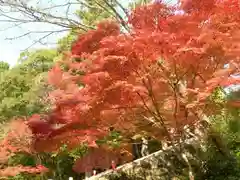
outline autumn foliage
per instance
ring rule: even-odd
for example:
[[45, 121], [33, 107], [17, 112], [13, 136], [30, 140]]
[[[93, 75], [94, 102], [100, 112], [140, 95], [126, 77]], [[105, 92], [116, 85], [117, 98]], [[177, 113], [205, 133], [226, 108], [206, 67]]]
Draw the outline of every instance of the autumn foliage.
[[[203, 114], [207, 116], [216, 112], [216, 107], [207, 99], [217, 87], [225, 87], [236, 84], [240, 84], [239, 74], [240, 70], [240, 29], [240, 7], [237, 0], [207, 0], [199, 1], [187, 0], [181, 2], [179, 7], [169, 6], [159, 2], [139, 7], [132, 12], [128, 20], [128, 24], [131, 29], [130, 33], [123, 33], [115, 22], [109, 21], [103, 22], [98, 25], [97, 29], [80, 36], [73, 46], [71, 52], [49, 72], [49, 83], [56, 88], [49, 96], [53, 106], [50, 114], [32, 116], [26, 123], [33, 134], [31, 146], [33, 152], [50, 151], [57, 151], [62, 144], [67, 144], [70, 149], [84, 142], [94, 149], [98, 147], [95, 141], [108, 134], [110, 126], [122, 132], [127, 137], [142, 131], [155, 138], [173, 137], [168, 128], [173, 128], [175, 134], [180, 133], [184, 125], [189, 124], [191, 125], [201, 120]], [[186, 13], [178, 13], [181, 9]]]

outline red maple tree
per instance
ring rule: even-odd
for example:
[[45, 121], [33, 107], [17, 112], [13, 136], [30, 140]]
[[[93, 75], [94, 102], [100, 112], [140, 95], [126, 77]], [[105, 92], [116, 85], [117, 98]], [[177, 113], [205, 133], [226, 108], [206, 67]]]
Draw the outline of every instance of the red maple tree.
[[[239, 83], [239, 78], [232, 75], [239, 73], [238, 24], [238, 13], [229, 16], [226, 12], [240, 7], [233, 1], [211, 1], [193, 2], [192, 10], [182, 14], [176, 13], [178, 9], [158, 2], [150, 5], [139, 7], [133, 11], [129, 19], [129, 23], [132, 28], [131, 32], [127, 34], [121, 33], [117, 25], [113, 22], [104, 22], [99, 25], [98, 29], [80, 37], [73, 47], [71, 57], [65, 59], [64, 63], [68, 68], [68, 72], [61, 70], [60, 66], [56, 66], [50, 73], [49, 81], [58, 88], [52, 95], [55, 102], [59, 103], [54, 121], [65, 124], [70, 128], [77, 124], [88, 129], [93, 126], [99, 128], [113, 126], [117, 129], [127, 132], [138, 131], [142, 126], [144, 130], [149, 127], [148, 132], [155, 133], [153, 125], [164, 127], [175, 127], [180, 130], [183, 125], [196, 121], [198, 112], [203, 113], [203, 109], [209, 105], [207, 98], [218, 86], [226, 86]], [[81, 71], [84, 75], [73, 74], [77, 71]], [[81, 62], [74, 61], [76, 57], [81, 58]], [[78, 83], [84, 83], [84, 87], [79, 88]], [[228, 68], [223, 67], [228, 64]]]
[[[205, 0], [203, 1], [182, 1], [181, 7], [169, 6], [160, 2], [138, 7], [129, 16], [128, 23], [132, 30], [128, 33], [123, 33], [115, 22], [107, 21], [100, 23], [96, 29], [80, 36], [73, 46], [71, 52], [49, 72], [49, 81], [55, 88], [49, 97], [54, 105], [51, 113], [44, 116], [35, 116], [29, 119], [28, 124], [34, 134], [34, 151], [56, 151], [63, 143], [72, 148], [81, 143], [86, 143], [93, 147], [97, 147], [95, 141], [108, 133], [109, 127], [113, 127], [121, 132], [127, 137], [137, 132], [144, 131], [153, 137], [160, 138], [166, 137], [171, 139], [172, 135], [168, 130], [173, 127], [175, 134], [181, 133], [185, 124], [192, 124], [201, 120], [203, 115], [206, 116], [216, 112], [215, 106], [207, 99], [217, 87], [225, 87], [236, 84], [240, 84], [239, 72], [240, 40], [239, 36], [240, 20], [239, 12], [240, 8], [237, 0]], [[181, 9], [185, 13], [178, 13]], [[224, 68], [225, 64], [229, 66]]]
[[41, 173], [48, 172], [47, 168], [39, 164], [36, 167], [26, 166], [21, 165], [12, 167], [8, 165], [8, 159], [13, 156], [20, 152], [21, 153], [33, 154], [36, 153], [36, 152], [33, 146], [34, 145], [35, 137], [28, 125], [23, 119], [14, 119], [14, 120], [10, 122], [7, 126], [9, 127], [9, 132], [8, 130], [7, 134], [3, 140], [1, 140], [0, 145], [0, 163], [4, 168], [0, 170], [0, 176], [2, 177], [15, 176], [19, 174], [20, 173], [25, 173], [36, 174]]

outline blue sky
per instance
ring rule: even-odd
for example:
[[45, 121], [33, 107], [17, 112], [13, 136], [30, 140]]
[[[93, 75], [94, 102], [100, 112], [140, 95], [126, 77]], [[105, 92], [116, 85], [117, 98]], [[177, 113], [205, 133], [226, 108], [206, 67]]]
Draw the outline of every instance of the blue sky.
[[[58, 30], [62, 29], [62, 28], [52, 25], [44, 23], [30, 23], [19, 26], [15, 26], [15, 24], [6, 22], [0, 22], [0, 52], [1, 56], [0, 61], [6, 61], [12, 66], [16, 64], [20, 53], [31, 45], [37, 40], [43, 36], [45, 34], [39, 33], [31, 34], [23, 37], [12, 40], [5, 39], [8, 38], [12, 38], [20, 36], [30, 31], [41, 31]], [[43, 41], [49, 43], [46, 45], [37, 44], [33, 46], [32, 45], [32, 49], [43, 48], [53, 47], [59, 38], [63, 37], [66, 33], [67, 32], [62, 32], [64, 33], [57, 33], [48, 37]], [[44, 7], [48, 7], [52, 5], [52, 3], [57, 4], [62, 4], [66, 3], [66, 0], [43, 0], [39, 2], [43, 2], [45, 3], [40, 3], [39, 6]], [[63, 14], [66, 12], [66, 7], [62, 8], [56, 8], [52, 13], [56, 15]], [[75, 6], [71, 6], [70, 12], [74, 12], [78, 8]], [[20, 14], [16, 13], [15, 14], [11, 14], [11, 16], [18, 17], [20, 17]], [[37, 0], [32, 0], [33, 3], [37, 2]], [[1, 17], [0, 17], [1, 20], [5, 18]]]
[[[48, 24], [40, 23], [31, 23], [23, 25], [16, 27], [15, 24], [3, 22], [0, 22], [0, 52], [1, 56], [0, 61], [6, 61], [12, 66], [16, 64], [20, 53], [27, 48], [35, 41], [43, 36], [43, 34], [36, 33], [16, 39], [12, 40], [8, 40], [5, 38], [11, 38], [20, 36], [25, 33], [31, 31], [38, 31], [59, 30], [60, 28], [59, 27]], [[43, 48], [53, 47], [59, 38], [63, 37], [66, 33], [66, 32], [62, 33], [57, 33], [48, 37], [48, 38], [44, 40], [49, 44], [45, 45], [37, 44], [33, 46], [32, 45], [32, 49]], [[38, 6], [43, 7], [48, 7], [52, 5], [53, 4], [57, 5], [58, 4], [64, 4], [68, 1], [67, 0], [33, 0], [29, 1], [32, 2], [35, 6], [37, 1], [38, 3], [39, 1]], [[50, 12], [56, 15], [60, 15], [65, 14], [66, 10], [66, 7], [62, 8], [58, 8], [54, 9], [54, 12]], [[70, 11], [71, 12], [75, 12], [79, 7], [75, 6], [71, 6]], [[129, 2], [132, 0], [119, 0], [122, 1], [124, 4]], [[164, 0], [167, 2], [175, 2], [178, 0]], [[14, 14], [14, 16], [20, 18], [20, 14]], [[5, 18], [0, 17], [0, 21], [1, 20]], [[74, 0], [69, 0], [69, 1], [74, 2]], [[72, 18], [75, 15], [71, 14]]]

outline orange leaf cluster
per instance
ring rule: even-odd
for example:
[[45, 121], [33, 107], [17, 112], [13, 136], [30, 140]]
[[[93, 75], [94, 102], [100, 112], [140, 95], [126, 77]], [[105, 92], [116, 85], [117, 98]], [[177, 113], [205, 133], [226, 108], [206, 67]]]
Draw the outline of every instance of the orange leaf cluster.
[[[21, 119], [17, 119], [12, 121], [7, 125], [9, 126], [9, 130], [6, 135], [4, 139], [0, 142], [1, 147], [0, 148], [0, 163], [3, 164], [7, 164], [9, 158], [14, 155], [14, 154], [19, 152], [30, 153], [34, 153], [35, 151], [34, 147], [33, 146], [34, 142], [34, 138], [33, 134], [31, 130], [25, 121]], [[28, 173], [32, 174], [43, 173], [48, 171], [48, 169], [41, 165], [39, 165], [35, 167], [30, 167], [19, 165], [20, 166], [15, 166], [13, 167], [9, 166], [0, 170], [0, 176], [2, 177], [15, 176], [20, 173]]]
[[17, 119], [12, 121], [7, 125], [11, 128], [10, 129], [5, 137], [1, 142], [1, 148], [3, 153], [6, 154], [3, 152], [8, 152], [9, 154], [17, 152], [24, 152], [31, 153], [34, 151], [32, 147], [33, 139], [33, 134], [31, 130], [27, 124], [22, 120], [21, 119]]
[[[48, 139], [63, 138], [65, 134], [74, 134], [75, 141], [87, 142], [81, 138], [94, 140], [103, 136], [105, 131], [112, 126], [126, 133], [132, 133], [144, 128], [155, 135], [156, 126], [162, 125], [163, 121], [168, 126], [178, 128], [197, 120], [195, 111], [199, 111], [205, 107], [207, 102], [207, 97], [219, 86], [225, 87], [234, 84], [239, 84], [239, 78], [234, 77], [239, 71], [236, 65], [239, 61], [238, 45], [240, 40], [238, 36], [240, 23], [237, 11], [226, 13], [235, 8], [239, 8], [235, 1], [221, 1], [210, 0], [206, 1], [186, 1], [181, 4], [188, 3], [187, 11], [181, 14], [175, 12], [181, 9], [157, 2], [150, 5], [139, 7], [130, 14], [128, 23], [132, 26], [131, 32], [127, 34], [121, 33], [116, 23], [108, 21], [101, 23], [96, 30], [89, 31], [87, 34], [81, 35], [73, 46], [71, 54], [62, 62], [68, 67], [67, 71], [61, 69], [60, 65], [56, 65], [49, 73], [49, 82], [57, 88], [50, 95], [52, 101], [55, 106], [51, 114], [46, 121], [51, 126], [61, 124], [61, 128], [56, 128], [49, 131]], [[75, 62], [76, 57], [81, 58], [82, 62]], [[84, 75], [75, 74], [76, 71], [81, 71]], [[85, 86], [79, 87], [80, 82]], [[228, 63], [228, 68], [223, 68]], [[89, 130], [87, 136], [85, 130]], [[80, 135], [79, 139], [76, 134]]]

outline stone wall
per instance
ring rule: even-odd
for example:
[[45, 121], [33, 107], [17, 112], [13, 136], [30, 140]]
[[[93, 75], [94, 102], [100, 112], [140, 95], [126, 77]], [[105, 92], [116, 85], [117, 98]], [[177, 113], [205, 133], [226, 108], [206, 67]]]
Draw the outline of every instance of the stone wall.
[[[171, 146], [164, 150], [160, 150], [156, 152], [141, 158], [129, 163], [125, 164], [121, 166], [117, 167], [115, 171], [111, 170], [106, 171], [95, 176], [88, 178], [88, 180], [118, 180], [116, 179], [123, 180], [168, 180], [170, 179], [169, 174], [170, 174], [169, 169], [173, 168], [177, 166], [178, 166], [180, 169], [182, 164], [173, 164], [177, 162], [177, 161], [173, 159], [170, 162], [171, 157], [174, 157], [174, 152], [172, 147]], [[187, 144], [192, 144], [194, 140], [189, 139]], [[116, 177], [122, 175], [122, 176], [127, 175], [127, 177], [125, 178], [118, 178]], [[170, 167], [171, 168], [166, 168], [166, 167]]]

